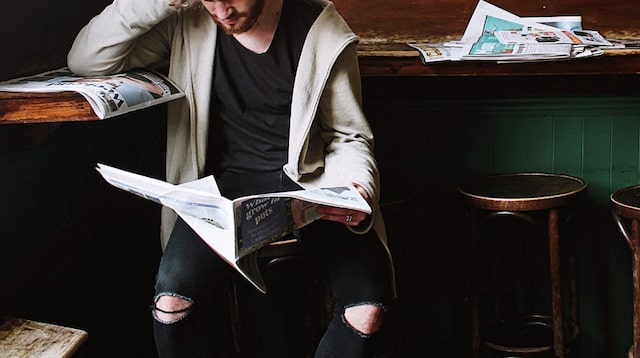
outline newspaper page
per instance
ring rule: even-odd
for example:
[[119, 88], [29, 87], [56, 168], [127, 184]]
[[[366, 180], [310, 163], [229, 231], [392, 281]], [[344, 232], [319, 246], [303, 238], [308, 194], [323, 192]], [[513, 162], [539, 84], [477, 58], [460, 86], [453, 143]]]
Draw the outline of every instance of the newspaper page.
[[521, 31], [508, 30], [504, 31], [495, 31], [495, 35], [502, 44], [519, 44], [554, 43], [561, 44], [561, 43], [577, 45], [600, 46], [611, 46], [612, 44], [603, 37], [596, 31], [584, 30], [569, 31], [567, 30], [557, 31], [550, 31], [546, 30], [540, 31]]
[[0, 91], [15, 92], [55, 92], [72, 91], [80, 93], [90, 104], [93, 110], [100, 119], [108, 118], [184, 97], [184, 92], [165, 76], [155, 71], [143, 69], [129, 71], [125, 73], [101, 76], [78, 76], [72, 73], [67, 67], [34, 75], [0, 82]]
[[266, 292], [266, 288], [260, 272], [255, 261], [258, 250], [269, 243], [290, 237], [294, 230], [305, 226], [321, 217], [316, 208], [320, 205], [333, 206], [371, 213], [371, 208], [355, 187], [350, 186], [281, 192], [246, 196], [231, 200], [221, 196], [213, 175], [192, 182], [176, 185], [102, 164], [98, 164], [97, 170], [107, 182], [114, 186], [170, 208], [176, 212], [199, 236], [210, 247], [224, 260], [233, 267], [255, 287], [262, 292]]
[[537, 30], [528, 30], [524, 31], [520, 30], [500, 30], [493, 33], [501, 44], [544, 44], [548, 43], [559, 44], [577, 44], [582, 42], [570, 32], [565, 33], [561, 31]]
[[524, 21], [533, 22], [569, 31], [582, 30], [582, 16], [578, 15], [571, 15], [569, 16], [547, 16], [527, 17], [523, 17]]
[[454, 47], [439, 43], [410, 43], [409, 46], [415, 48], [419, 53], [421, 60], [424, 64], [436, 62], [448, 61], [452, 61], [459, 60], [461, 56], [461, 47]]
[[603, 48], [613, 48], [614, 44], [602, 36], [598, 31], [592, 30], [587, 30], [583, 29], [582, 21], [582, 17], [578, 15], [572, 16], [559, 16], [537, 17], [525, 17], [525, 20], [532, 21], [564, 30], [568, 31], [582, 44], [592, 46], [597, 46]]
[[[526, 60], [571, 58], [573, 41], [566, 39], [567, 35], [559, 29], [550, 26], [529, 21], [482, 0], [479, 0], [461, 40], [464, 45], [463, 59], [504, 61], [511, 60]], [[502, 43], [496, 34], [502, 31], [512, 31], [530, 33], [549, 31], [557, 35], [563, 41], [538, 41], [522, 43]], [[550, 40], [544, 36], [543, 40]]]

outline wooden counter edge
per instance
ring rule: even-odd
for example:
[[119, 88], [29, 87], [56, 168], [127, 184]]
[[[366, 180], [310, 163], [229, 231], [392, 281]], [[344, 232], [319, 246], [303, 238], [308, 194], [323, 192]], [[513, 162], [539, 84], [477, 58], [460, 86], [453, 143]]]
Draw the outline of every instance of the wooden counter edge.
[[459, 77], [470, 76], [522, 76], [555, 75], [607, 75], [640, 74], [640, 49], [625, 49], [605, 50], [604, 55], [580, 59], [573, 59], [553, 61], [535, 61], [519, 63], [506, 63], [500, 64], [490, 61], [448, 61], [425, 64], [421, 61], [417, 50], [409, 47], [407, 43], [365, 43], [359, 46], [358, 51], [361, 75], [365, 77], [370, 76], [455, 76]]
[[[550, 75], [603, 75], [640, 74], [640, 49], [626, 49], [606, 50], [603, 56], [581, 59], [574, 59], [563, 61], [533, 62], [510, 64], [498, 64], [487, 61], [463, 61], [422, 64], [418, 51], [408, 46], [407, 42], [399, 42], [387, 43], [362, 41], [358, 48], [361, 76], [368, 76], [527, 76]], [[43, 123], [90, 121], [100, 120], [84, 97], [76, 92], [34, 93], [0, 92], [0, 124]]]
[[93, 111], [88, 101], [81, 95], [75, 92], [37, 93], [0, 92], [0, 124], [25, 123], [65, 122], [74, 121], [95, 121], [100, 119]]

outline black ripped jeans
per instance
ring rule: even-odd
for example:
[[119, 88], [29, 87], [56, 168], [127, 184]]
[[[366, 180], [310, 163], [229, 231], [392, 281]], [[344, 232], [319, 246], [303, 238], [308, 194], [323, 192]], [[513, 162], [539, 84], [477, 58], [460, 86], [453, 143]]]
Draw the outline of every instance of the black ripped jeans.
[[[345, 308], [361, 304], [386, 305], [393, 296], [392, 270], [386, 249], [373, 232], [361, 235], [353, 233], [342, 224], [320, 220], [302, 228], [299, 240], [307, 252], [327, 273], [327, 281], [335, 304], [333, 318], [317, 349], [316, 357], [368, 357], [370, 348], [373, 343], [372, 337], [360, 334], [345, 324], [343, 316]], [[156, 280], [156, 299], [163, 295], [174, 295], [192, 301], [192, 306], [184, 318], [172, 323], [161, 322], [154, 318], [154, 331], [157, 349], [160, 357], [213, 357], [217, 345], [225, 344], [216, 339], [212, 320], [223, 320], [211, 310], [218, 305], [212, 304], [212, 293], [220, 292], [226, 280], [237, 273], [211, 250], [182, 220], [178, 219], [162, 258]], [[270, 173], [248, 174], [226, 174], [217, 179], [220, 190], [225, 197], [232, 198], [257, 193], [297, 190], [301, 188], [280, 171]]]

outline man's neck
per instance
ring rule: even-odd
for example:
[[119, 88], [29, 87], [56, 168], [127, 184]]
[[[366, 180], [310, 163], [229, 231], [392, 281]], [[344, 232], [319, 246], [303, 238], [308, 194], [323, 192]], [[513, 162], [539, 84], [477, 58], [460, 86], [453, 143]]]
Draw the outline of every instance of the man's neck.
[[269, 48], [274, 37], [279, 22], [284, 0], [265, 0], [263, 11], [259, 16], [255, 25], [250, 30], [240, 34], [233, 35], [237, 41], [249, 50], [255, 53], [265, 53]]

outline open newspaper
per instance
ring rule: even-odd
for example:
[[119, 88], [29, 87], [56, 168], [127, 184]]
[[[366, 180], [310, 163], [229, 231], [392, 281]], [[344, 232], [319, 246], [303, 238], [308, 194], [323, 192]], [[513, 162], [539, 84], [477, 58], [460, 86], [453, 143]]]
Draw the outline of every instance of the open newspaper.
[[210, 176], [188, 183], [177, 185], [118, 169], [99, 163], [97, 169], [107, 182], [114, 186], [165, 206], [175, 211], [200, 237], [209, 246], [223, 259], [233, 267], [255, 287], [262, 292], [266, 293], [266, 287], [257, 263], [257, 253], [260, 248], [271, 243], [290, 238], [293, 232], [320, 218], [316, 208], [320, 205], [333, 206], [371, 213], [371, 208], [355, 187], [350, 186], [281, 192], [246, 196], [232, 200], [221, 196], [214, 178]]
[[485, 1], [480, 0], [477, 5], [470, 19], [462, 38], [458, 41], [440, 44], [426, 43], [413, 43], [408, 45], [419, 51], [421, 59], [425, 63], [444, 61], [477, 60], [504, 62], [515, 62], [565, 59], [594, 56], [604, 53], [599, 47], [607, 47], [612, 45], [596, 31], [583, 30], [581, 24], [581, 17], [577, 16], [567, 17], [520, 17]]
[[86, 77], [74, 75], [67, 67], [34, 75], [0, 82], [0, 91], [13, 92], [20, 92], [45, 93], [71, 91], [80, 93], [90, 104], [92, 109], [100, 119], [109, 118], [129, 112], [173, 100], [184, 96], [183, 92], [165, 76], [155, 71], [143, 69], [130, 71], [118, 74], [101, 76], [90, 76]]

